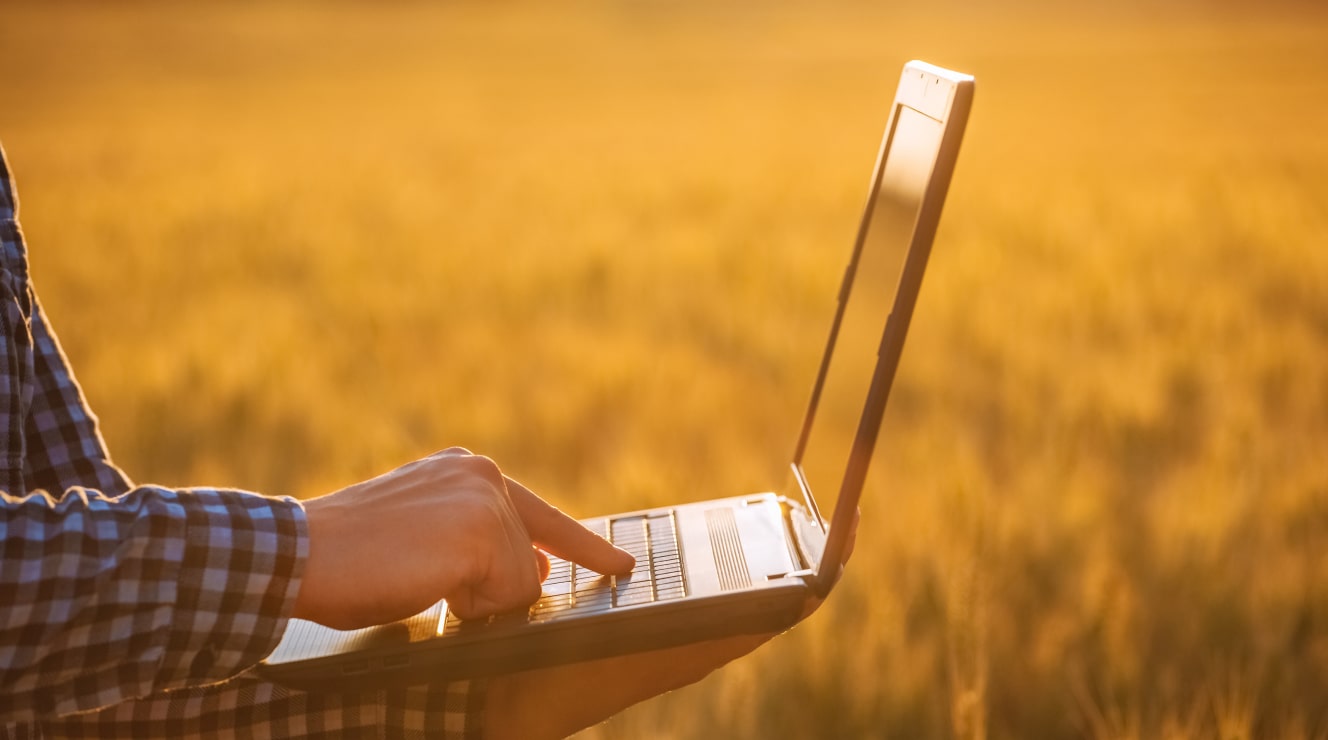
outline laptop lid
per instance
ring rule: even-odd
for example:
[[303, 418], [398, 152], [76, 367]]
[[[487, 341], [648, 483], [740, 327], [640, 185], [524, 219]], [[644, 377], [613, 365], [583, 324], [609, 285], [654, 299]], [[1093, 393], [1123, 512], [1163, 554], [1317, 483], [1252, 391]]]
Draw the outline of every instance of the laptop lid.
[[874, 170], [868, 199], [840, 290], [836, 312], [791, 466], [801, 497], [827, 538], [815, 568], [813, 590], [824, 596], [842, 572], [847, 538], [856, 510], [921, 283], [971, 105], [974, 78], [914, 60], [905, 65]]

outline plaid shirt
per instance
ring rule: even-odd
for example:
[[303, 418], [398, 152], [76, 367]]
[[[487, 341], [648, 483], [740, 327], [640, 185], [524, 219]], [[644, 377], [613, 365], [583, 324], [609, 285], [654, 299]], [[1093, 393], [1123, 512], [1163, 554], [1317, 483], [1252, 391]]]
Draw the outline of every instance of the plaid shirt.
[[29, 283], [26, 251], [16, 218], [17, 204], [4, 156], [0, 149], [0, 335], [6, 364], [0, 368], [0, 496], [4, 509], [0, 535], [0, 737], [343, 737], [472, 736], [478, 734], [483, 691], [464, 683], [350, 694], [288, 691], [245, 673], [275, 647], [287, 626], [307, 550], [306, 522], [300, 502], [233, 490], [136, 487], [110, 461], [96, 425]]

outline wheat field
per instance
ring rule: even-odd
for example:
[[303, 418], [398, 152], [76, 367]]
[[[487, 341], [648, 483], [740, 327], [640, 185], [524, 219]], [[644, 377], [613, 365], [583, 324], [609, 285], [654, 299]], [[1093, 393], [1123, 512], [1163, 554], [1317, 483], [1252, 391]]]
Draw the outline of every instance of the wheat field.
[[577, 2], [563, 3], [4, 3], [0, 32], [0, 133], [18, 182], [35, 281], [119, 462], [138, 481], [315, 496], [454, 443], [485, 453], [566, 510], [586, 515], [781, 485], [901, 64], [919, 57], [977, 76], [976, 104], [875, 460], [857, 552], [839, 589], [811, 620], [698, 685], [637, 706], [583, 737], [1328, 738], [1328, 10], [1313, 3], [1002, 4], [945, 0], [925, 8], [862, 2]]

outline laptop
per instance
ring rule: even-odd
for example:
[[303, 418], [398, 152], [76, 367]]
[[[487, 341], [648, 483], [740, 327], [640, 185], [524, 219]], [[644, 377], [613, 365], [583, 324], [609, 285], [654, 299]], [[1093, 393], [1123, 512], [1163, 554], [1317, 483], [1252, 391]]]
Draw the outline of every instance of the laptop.
[[809, 596], [826, 597], [840, 577], [853, 522], [971, 106], [973, 78], [914, 60], [904, 67], [874, 169], [866, 206], [839, 292], [834, 318], [790, 464], [791, 475], [785, 490], [696, 502], [588, 519], [584, 524], [637, 557], [635, 570], [627, 576], [604, 576], [555, 557], [540, 600], [524, 612], [462, 622], [442, 602], [401, 622], [342, 632], [293, 618], [280, 644], [258, 669], [271, 681], [299, 689], [350, 690], [494, 675], [656, 649], [727, 636], [781, 631], [796, 623]]

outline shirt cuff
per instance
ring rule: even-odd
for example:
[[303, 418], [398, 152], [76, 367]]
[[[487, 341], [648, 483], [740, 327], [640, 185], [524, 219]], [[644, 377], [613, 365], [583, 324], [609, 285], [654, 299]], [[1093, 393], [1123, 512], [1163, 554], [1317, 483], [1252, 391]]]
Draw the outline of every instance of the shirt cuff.
[[299, 587], [308, 551], [307, 522], [302, 504], [293, 498], [271, 498], [237, 490], [189, 489], [178, 494], [186, 515], [184, 545], [178, 571], [176, 599], [169, 641], [156, 685], [159, 690], [222, 681], [247, 670], [274, 650], [285, 631]]

